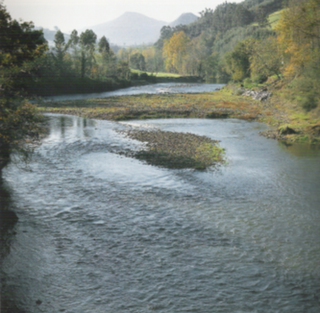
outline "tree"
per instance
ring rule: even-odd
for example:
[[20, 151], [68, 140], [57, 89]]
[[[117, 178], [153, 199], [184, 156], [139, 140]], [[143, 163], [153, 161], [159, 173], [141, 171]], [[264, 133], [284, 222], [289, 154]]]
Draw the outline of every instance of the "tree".
[[61, 75], [64, 69], [64, 64], [63, 60], [68, 49], [71, 43], [71, 41], [69, 41], [66, 45], [64, 35], [60, 30], [58, 30], [55, 35], [54, 44], [55, 42], [55, 47], [53, 57], [55, 58], [58, 69], [59, 67], [60, 75]]
[[319, 81], [320, 69], [320, 0], [305, 0], [303, 1], [291, 0], [287, 9], [284, 10], [276, 28], [278, 43], [284, 51], [284, 56], [283, 60], [284, 66], [284, 75], [286, 79], [291, 81], [291, 86], [295, 87], [296, 98], [298, 102], [304, 109], [309, 110], [313, 109], [318, 105], [319, 101], [320, 79]]
[[140, 53], [136, 53], [130, 56], [130, 67], [138, 70], [145, 71], [146, 69], [146, 64], [144, 56]]
[[268, 39], [261, 41], [253, 41], [251, 46], [252, 48], [250, 58], [250, 67], [253, 77], [261, 76], [268, 77], [274, 75], [276, 75], [278, 79], [281, 79], [282, 57], [283, 54], [275, 37], [269, 37]]
[[98, 50], [103, 56], [103, 57], [107, 58], [110, 51], [110, 46], [105, 36], [103, 36], [100, 40], [98, 44]]
[[276, 29], [278, 36], [278, 42], [283, 48], [286, 54], [284, 72], [286, 76], [292, 78], [302, 73], [303, 70], [307, 67], [310, 62], [314, 62], [314, 57], [319, 56], [320, 42], [320, 0], [313, 0], [295, 1], [291, 0], [287, 9], [282, 12], [281, 17], [277, 25]]
[[0, 4], [0, 66], [4, 67], [21, 66], [24, 62], [32, 60], [36, 57], [42, 55], [47, 49], [47, 44], [45, 39], [44, 39], [42, 30], [34, 30], [34, 26], [32, 22], [24, 22], [20, 24], [17, 20], [12, 20], [10, 15], [2, 4]]
[[70, 38], [68, 44], [69, 47], [72, 48], [72, 54], [71, 58], [72, 60], [72, 64], [73, 70], [77, 73], [81, 72], [80, 71], [80, 61], [78, 45], [79, 43], [79, 38], [77, 30], [73, 30], [71, 33]]
[[22, 92], [14, 88], [18, 85], [14, 84], [21, 74], [25, 75], [25, 63], [31, 62], [35, 59], [43, 55], [47, 49], [47, 45], [41, 30], [34, 30], [33, 23], [20, 23], [15, 20], [12, 20], [10, 15], [2, 4], [0, 4], [0, 175], [3, 168], [9, 162], [13, 155], [17, 155], [21, 156], [25, 159], [28, 155], [30, 148], [28, 141], [33, 140], [39, 136], [40, 129], [39, 122], [40, 118], [36, 111], [35, 107], [23, 100], [19, 93]]
[[163, 54], [166, 59], [166, 69], [170, 72], [177, 72], [181, 71], [182, 67], [183, 58], [184, 58], [187, 52], [186, 48], [190, 40], [186, 34], [182, 31], [181, 31], [177, 33], [174, 33], [172, 37], [168, 40], [165, 40], [163, 48]]
[[97, 37], [95, 33], [91, 30], [87, 29], [85, 32], [81, 33], [79, 41], [81, 49], [81, 78], [84, 78], [87, 67], [90, 70], [95, 60], [94, 57], [95, 45]]
[[235, 81], [241, 81], [246, 78], [250, 76], [250, 53], [251, 49], [249, 46], [249, 41], [241, 41], [235, 46], [234, 50], [226, 53], [224, 57], [226, 68], [227, 73], [231, 75], [231, 78]]

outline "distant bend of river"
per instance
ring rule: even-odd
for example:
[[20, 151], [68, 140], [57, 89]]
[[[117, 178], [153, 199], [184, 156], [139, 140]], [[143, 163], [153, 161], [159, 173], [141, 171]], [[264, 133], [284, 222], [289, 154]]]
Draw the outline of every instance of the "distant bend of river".
[[[259, 123], [233, 119], [168, 119], [122, 122], [86, 119], [74, 116], [49, 114], [50, 134], [36, 150], [27, 172], [11, 164], [4, 170], [2, 188], [8, 193], [7, 206], [17, 213], [19, 220], [6, 235], [0, 250], [1, 297], [19, 313], [28, 312], [67, 313], [90, 312], [100, 313], [199, 312], [247, 312], [320, 313], [320, 152], [317, 148], [301, 145], [285, 145], [258, 135], [266, 126]], [[204, 171], [158, 168], [117, 154], [126, 149], [137, 149], [143, 144], [124, 137], [116, 131], [130, 128], [157, 129], [168, 131], [190, 132], [219, 140], [226, 153], [228, 163], [218, 168]]]
[[193, 83], [159, 83], [157, 84], [153, 84], [140, 86], [136, 86], [127, 88], [119, 89], [118, 90], [99, 93], [81, 94], [62, 95], [56, 96], [52, 96], [44, 97], [43, 99], [48, 101], [53, 100], [53, 101], [74, 100], [86, 99], [111, 97], [116, 96], [125, 96], [143, 94], [164, 94], [168, 93], [172, 94], [181, 93], [196, 93], [211, 92], [221, 88], [226, 84], [215, 84]]

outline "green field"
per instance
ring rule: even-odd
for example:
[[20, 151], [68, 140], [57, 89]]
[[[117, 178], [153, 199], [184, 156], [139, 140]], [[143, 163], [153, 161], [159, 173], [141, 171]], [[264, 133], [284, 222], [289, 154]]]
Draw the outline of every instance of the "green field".
[[269, 15], [268, 20], [269, 23], [272, 29], [274, 29], [276, 27], [277, 23], [279, 20], [281, 16], [281, 13], [284, 11], [282, 10], [275, 12]]
[[132, 73], [135, 73], [139, 75], [145, 73], [150, 76], [161, 77], [172, 77], [177, 78], [181, 77], [181, 75], [172, 73], [168, 73], [162, 72], [154, 73], [142, 71], [134, 69], [130, 69]]

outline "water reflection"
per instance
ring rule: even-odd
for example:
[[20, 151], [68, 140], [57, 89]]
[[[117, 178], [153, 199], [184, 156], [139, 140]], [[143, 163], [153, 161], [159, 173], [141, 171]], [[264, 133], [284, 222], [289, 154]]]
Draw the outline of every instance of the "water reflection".
[[3, 257], [9, 250], [9, 246], [10, 238], [13, 233], [12, 230], [18, 220], [17, 215], [12, 211], [11, 206], [11, 195], [9, 190], [4, 181], [3, 182], [0, 177], [0, 231], [1, 239], [0, 252], [0, 256]]
[[47, 137], [48, 140], [60, 141], [61, 140], [63, 141], [69, 138], [85, 139], [93, 136], [95, 131], [95, 121], [89, 119], [77, 117], [72, 117], [64, 115], [60, 115], [56, 120], [49, 120], [50, 126], [50, 131]]
[[[10, 189], [6, 185], [4, 181], [0, 178], [0, 268], [2, 268], [2, 263], [6, 257], [10, 253], [12, 242], [16, 234], [14, 228], [18, 220], [18, 218], [14, 211], [12, 211], [11, 205], [12, 205]], [[6, 278], [0, 270], [0, 289], [1, 293], [0, 302], [0, 311], [3, 313], [24, 313], [20, 310], [16, 306], [13, 295], [9, 296], [6, 292], [7, 287]]]
[[320, 155], [320, 147], [316, 145], [307, 144], [291, 143], [283, 142], [279, 141], [279, 146], [283, 149], [298, 157], [319, 157]]

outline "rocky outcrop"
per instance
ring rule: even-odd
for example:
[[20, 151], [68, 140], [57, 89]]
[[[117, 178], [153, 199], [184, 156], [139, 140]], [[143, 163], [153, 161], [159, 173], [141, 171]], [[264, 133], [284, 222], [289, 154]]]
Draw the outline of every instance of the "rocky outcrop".
[[259, 91], [247, 90], [241, 95], [245, 96], [249, 96], [253, 98], [254, 100], [263, 101], [267, 100], [271, 95], [272, 97], [272, 93], [265, 90]]

